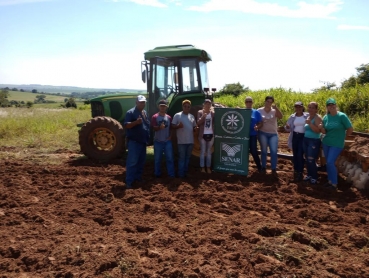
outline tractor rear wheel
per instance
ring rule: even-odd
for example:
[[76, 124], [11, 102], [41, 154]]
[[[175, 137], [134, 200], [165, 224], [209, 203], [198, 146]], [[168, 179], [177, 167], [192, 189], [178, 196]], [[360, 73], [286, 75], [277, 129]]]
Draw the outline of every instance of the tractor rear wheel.
[[81, 150], [83, 154], [92, 159], [104, 160], [108, 160], [117, 158], [123, 155], [125, 151], [125, 132], [121, 124], [113, 118], [99, 116], [101, 117], [96, 117], [84, 124], [79, 132], [79, 142]]

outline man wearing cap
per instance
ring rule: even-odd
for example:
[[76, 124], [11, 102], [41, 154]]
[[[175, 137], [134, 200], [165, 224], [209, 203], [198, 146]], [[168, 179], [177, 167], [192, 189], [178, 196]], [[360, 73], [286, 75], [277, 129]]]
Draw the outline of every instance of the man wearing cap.
[[338, 111], [335, 99], [329, 98], [326, 102], [327, 114], [323, 118], [322, 123], [320, 127], [321, 131], [324, 135], [322, 142], [323, 149], [324, 155], [326, 159], [326, 165], [328, 177], [328, 182], [324, 185], [327, 189], [336, 190], [338, 182], [338, 174], [337, 169], [335, 163], [337, 159], [344, 147], [345, 141], [345, 137], [353, 132], [353, 128], [351, 122], [346, 114], [342, 112]]
[[191, 156], [194, 143], [194, 139], [193, 132], [198, 128], [196, 122], [195, 117], [189, 113], [191, 108], [191, 101], [186, 99], [182, 103], [182, 107], [183, 111], [175, 114], [173, 119], [172, 126], [173, 129], [176, 129], [176, 133], [177, 137], [179, 158], [178, 159], [178, 176], [181, 178], [186, 177], [188, 170], [189, 161]]
[[160, 100], [158, 105], [159, 109], [159, 112], [153, 115], [151, 121], [151, 125], [155, 133], [154, 138], [154, 148], [155, 170], [155, 176], [160, 178], [161, 174], [161, 162], [163, 153], [164, 153], [166, 162], [167, 172], [170, 177], [175, 177], [174, 168], [173, 150], [172, 146], [170, 130], [172, 119], [166, 112], [167, 106], [167, 100]]
[[251, 96], [247, 96], [245, 99], [245, 105], [247, 109], [251, 109], [252, 112], [251, 115], [250, 131], [249, 138], [249, 150], [257, 167], [259, 173], [262, 169], [260, 159], [258, 153], [257, 143], [258, 131], [263, 125], [263, 122], [261, 114], [259, 111], [253, 108], [253, 100]]
[[294, 182], [298, 182], [303, 180], [303, 173], [305, 162], [303, 148], [304, 144], [305, 126], [306, 120], [310, 115], [304, 111], [303, 102], [299, 101], [294, 104], [295, 113], [291, 114], [285, 126], [286, 131], [289, 131], [290, 133], [288, 140], [288, 148], [292, 149], [293, 155], [293, 159], [292, 157], [294, 168]]
[[133, 182], [138, 181], [138, 182], [142, 181], [142, 175], [145, 162], [146, 158], [146, 147], [149, 140], [150, 132], [150, 121], [148, 118], [147, 113], [144, 109], [146, 104], [146, 98], [142, 95], [138, 95], [136, 101], [136, 106], [133, 108], [127, 111], [125, 118], [124, 125], [125, 130], [126, 128], [126, 135], [128, 139], [127, 150], [128, 148], [128, 154], [126, 164], [126, 188], [129, 189], [133, 188], [132, 186]]

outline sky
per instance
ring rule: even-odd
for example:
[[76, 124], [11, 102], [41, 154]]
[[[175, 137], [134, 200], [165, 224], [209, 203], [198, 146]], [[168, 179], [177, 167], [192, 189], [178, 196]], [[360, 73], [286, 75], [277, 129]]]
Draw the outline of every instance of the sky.
[[313, 89], [323, 86], [325, 82], [335, 82], [338, 86], [344, 80], [357, 73], [355, 67], [369, 63], [369, 1], [364, 0], [197, 0], [0, 0], [0, 84], [33, 84], [117, 89], [121, 88], [138, 89], [147, 88], [141, 79], [141, 63], [144, 59], [144, 52], [159, 46], [189, 44], [205, 50], [213, 57], [208, 66], [210, 87], [220, 90], [227, 84], [239, 82], [252, 90], [259, 90], [280, 87], [300, 92], [309, 92]]

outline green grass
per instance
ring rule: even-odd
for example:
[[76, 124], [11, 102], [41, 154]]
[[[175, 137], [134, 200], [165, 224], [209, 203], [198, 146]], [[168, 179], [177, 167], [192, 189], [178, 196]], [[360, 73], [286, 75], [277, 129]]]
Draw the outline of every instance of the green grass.
[[60, 149], [67, 149], [75, 151], [79, 150], [78, 139], [78, 128], [75, 124], [88, 121], [91, 117], [90, 110], [70, 109], [24, 108], [0, 108], [0, 146], [7, 146], [25, 148], [36, 148], [44, 151], [48, 151]]
[[[39, 95], [41, 94], [37, 93], [36, 94], [29, 92], [13, 91], [9, 91], [9, 95], [8, 99], [9, 101], [13, 100], [18, 101], [22, 101], [26, 102], [29, 101], [33, 102], [38, 94]], [[54, 101], [62, 103], [64, 103], [65, 96], [61, 96], [50, 94], [44, 94], [42, 95], [46, 96], [45, 100]]]
[[284, 125], [291, 114], [294, 113], [294, 103], [301, 100], [307, 108], [308, 103], [314, 101], [319, 104], [319, 114], [323, 116], [326, 112], [325, 102], [330, 97], [334, 97], [340, 110], [348, 115], [352, 122], [354, 127], [354, 130], [363, 132], [369, 129], [369, 84], [362, 86], [355, 88], [340, 90], [322, 90], [315, 93], [308, 93], [296, 92], [280, 88], [275, 88], [266, 90], [252, 91], [242, 94], [237, 97], [230, 95], [226, 95], [215, 98], [215, 102], [221, 103], [229, 107], [237, 107], [244, 108], [245, 106], [244, 101], [247, 95], [253, 98], [254, 103], [253, 107], [258, 108], [264, 106], [265, 96], [273, 96], [278, 107], [283, 114], [283, 119], [279, 120], [279, 125]]
[[[39, 103], [33, 104], [33, 107], [36, 108], [44, 108], [53, 109], [57, 109], [61, 108], [61, 105], [64, 104], [64, 100], [63, 102], [49, 103]], [[84, 101], [76, 101], [77, 107], [77, 109], [84, 109], [84, 107], [86, 107], [83, 102]], [[90, 105], [88, 105], [88, 109], [90, 109]]]

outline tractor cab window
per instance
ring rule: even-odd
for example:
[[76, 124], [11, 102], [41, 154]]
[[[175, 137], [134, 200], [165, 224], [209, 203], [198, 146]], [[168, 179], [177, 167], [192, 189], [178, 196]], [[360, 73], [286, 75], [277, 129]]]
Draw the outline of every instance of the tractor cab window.
[[177, 89], [177, 76], [178, 76], [176, 68], [174, 65], [174, 62], [168, 59], [161, 58], [157, 58], [155, 65], [153, 68], [153, 74], [154, 82], [152, 82], [153, 90], [155, 97], [156, 102], [161, 99], [168, 99], [168, 97], [172, 96], [176, 93]]
[[182, 75], [182, 90], [184, 93], [188, 92], [192, 92], [201, 90], [201, 88], [199, 88], [198, 75], [197, 64], [197, 60], [193, 59], [185, 59], [187, 60], [182, 60], [181, 59], [180, 64]]

